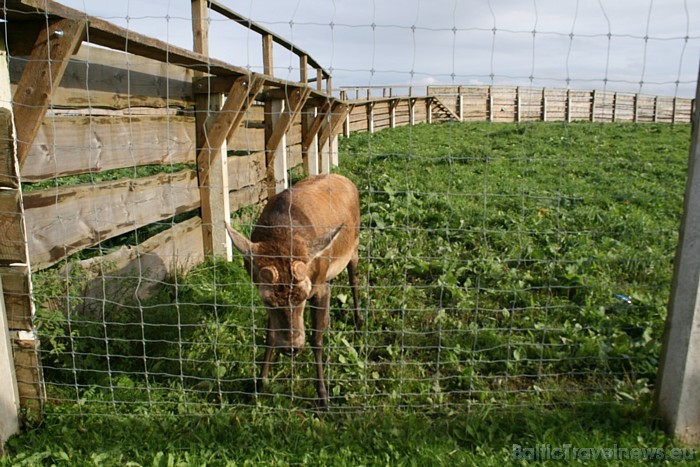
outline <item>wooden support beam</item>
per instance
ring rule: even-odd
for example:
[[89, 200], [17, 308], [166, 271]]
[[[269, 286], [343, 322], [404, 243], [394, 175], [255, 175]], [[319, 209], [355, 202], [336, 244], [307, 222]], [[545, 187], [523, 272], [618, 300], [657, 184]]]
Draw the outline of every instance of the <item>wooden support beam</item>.
[[[225, 222], [229, 221], [230, 213], [226, 142], [230, 135], [239, 128], [243, 118], [261, 89], [264, 82], [263, 78], [258, 76], [244, 76], [236, 79], [228, 93], [226, 100], [219, 94], [209, 96], [205, 94], [197, 95], [197, 113], [196, 128], [198, 153], [197, 160], [201, 208], [203, 242], [205, 255], [212, 255], [230, 259], [232, 255], [231, 244], [225, 229]], [[209, 118], [211, 113], [213, 118]]]
[[321, 173], [330, 173], [331, 165], [338, 165], [338, 134], [340, 127], [346, 119], [348, 113], [351, 109], [350, 105], [339, 102], [335, 102], [328, 113], [324, 115], [324, 124], [319, 134], [318, 140], [320, 156]]
[[240, 77], [235, 80], [221, 108], [216, 114], [214, 120], [205, 128], [205, 132], [202, 136], [202, 145], [198, 144], [198, 152], [199, 178], [200, 186], [208, 186], [209, 174], [207, 162], [216, 157], [226, 141], [232, 138], [240, 126], [247, 112], [253, 103], [255, 98], [261, 90], [265, 80], [258, 75]]
[[267, 139], [266, 144], [266, 152], [274, 152], [277, 148], [291, 125], [294, 118], [296, 117], [303, 107], [310, 94], [310, 90], [303, 88], [297, 88], [292, 90], [287, 94], [286, 105], [277, 124], [273, 126], [272, 132]]
[[77, 51], [85, 37], [85, 22], [76, 20], [58, 19], [49, 21], [39, 34], [34, 45], [21, 79], [16, 89], [13, 100], [18, 144], [17, 149], [17, 157], [20, 169], [24, 163], [30, 148], [43, 120], [55, 89], [57, 88], [68, 64], [70, 57]]
[[321, 130], [319, 136], [319, 146], [322, 147], [328, 143], [333, 137], [339, 133], [340, 127], [343, 123], [348, 113], [351, 109], [350, 105], [337, 101], [332, 104], [330, 113], [327, 117], [326, 123]]
[[[265, 115], [266, 123], [270, 121], [271, 129], [266, 137], [266, 169], [269, 196], [286, 189], [286, 169], [282, 175], [280, 167], [286, 165], [285, 142], [285, 135], [307, 100], [312, 91], [308, 88], [295, 88], [290, 90], [285, 100], [275, 100], [270, 103], [270, 114]], [[276, 174], [275, 168], [279, 169]], [[281, 174], [282, 178], [278, 178]]]
[[307, 130], [305, 136], [302, 136], [302, 150], [311, 147], [313, 139], [318, 137], [318, 133], [323, 125], [327, 120], [331, 111], [331, 107], [330, 102], [326, 102], [316, 113]]

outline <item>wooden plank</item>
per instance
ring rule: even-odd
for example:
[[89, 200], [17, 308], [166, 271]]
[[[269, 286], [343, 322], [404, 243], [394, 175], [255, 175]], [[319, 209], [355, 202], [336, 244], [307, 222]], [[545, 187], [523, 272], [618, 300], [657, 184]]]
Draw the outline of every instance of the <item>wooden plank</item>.
[[[99, 48], [83, 44], [80, 49], [70, 60], [58, 88], [54, 89], [51, 101], [52, 108], [66, 107], [71, 108], [81, 107], [90, 108], [132, 109], [139, 107], [172, 108], [177, 107], [184, 108], [191, 107], [194, 102], [192, 87], [193, 71], [172, 63], [166, 63], [122, 52]], [[27, 57], [19, 56], [10, 56], [10, 78], [14, 88], [20, 80], [27, 63]]]
[[31, 226], [28, 233], [29, 250], [32, 268], [36, 270], [51, 266], [68, 255], [112, 237], [199, 207], [200, 201], [196, 172], [189, 169], [172, 174], [161, 174], [143, 178], [51, 189], [28, 193], [24, 197], [27, 225]]
[[20, 331], [12, 341], [17, 384], [21, 407], [25, 410], [30, 412], [35, 416], [41, 417], [45, 391], [39, 350], [40, 342], [33, 332]]
[[14, 95], [13, 103], [17, 134], [17, 160], [21, 168], [42, 122], [54, 90], [58, 85], [68, 64], [69, 59], [79, 47], [84, 38], [85, 30], [85, 25], [83, 21], [60, 19], [48, 23], [44, 31], [40, 32], [34, 45], [30, 60], [25, 69]]
[[230, 193], [230, 203], [232, 211], [248, 206], [258, 204], [268, 197], [268, 189], [266, 181], [263, 181], [259, 183]]
[[3, 293], [6, 309], [8, 326], [11, 331], [22, 331], [31, 332], [33, 329], [33, 304], [31, 300], [30, 283], [30, 272], [26, 265], [19, 264], [0, 268], [0, 274], [2, 277]]
[[139, 117], [115, 115], [111, 116], [89, 117], [58, 116], [45, 118], [31, 147], [21, 173], [24, 181], [37, 181], [74, 174], [156, 164], [193, 164], [195, 160], [195, 131], [194, 118], [185, 116], [150, 116]]
[[[135, 246], [123, 246], [118, 250], [105, 255], [69, 264], [68, 268], [72, 271], [76, 268], [82, 269], [86, 282], [83, 295], [84, 303], [82, 313], [99, 311], [105, 300], [115, 303], [129, 304], [137, 300], [144, 300], [156, 293], [167, 279], [177, 274], [186, 274], [191, 268], [204, 261], [204, 255], [201, 231], [201, 218], [195, 217], [177, 224]], [[138, 288], [133, 288], [134, 280], [138, 280]], [[125, 289], [133, 292], [125, 294]]]
[[20, 204], [21, 196], [18, 189], [4, 189], [0, 191], [0, 266], [7, 266], [12, 263], [24, 262], [24, 236], [22, 226], [22, 216], [20, 208]]
[[266, 175], [265, 158], [265, 152], [261, 151], [245, 156], [232, 156], [228, 158], [228, 165], [229, 187], [232, 191], [240, 190], [250, 186], [255, 185], [265, 180]]
[[[15, 157], [15, 143], [13, 127], [13, 118], [11, 109], [2, 107], [0, 110], [0, 187], [5, 188], [19, 188], [19, 181]], [[9, 82], [7, 87], [9, 90]]]

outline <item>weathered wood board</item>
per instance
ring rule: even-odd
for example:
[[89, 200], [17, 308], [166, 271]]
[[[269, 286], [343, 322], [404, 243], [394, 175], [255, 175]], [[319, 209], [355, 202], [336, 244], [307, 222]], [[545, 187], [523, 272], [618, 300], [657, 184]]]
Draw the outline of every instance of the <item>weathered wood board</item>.
[[84, 298], [84, 305], [87, 311], [103, 304], [106, 299], [111, 303], [133, 303], [138, 300], [146, 299], [159, 289], [167, 280], [177, 274], [185, 274], [193, 267], [203, 261], [204, 257], [200, 217], [195, 217], [177, 224], [135, 246], [123, 246], [118, 250], [109, 254], [69, 264], [70, 269], [78, 267], [85, 271], [87, 282]]
[[0, 192], [0, 265], [8, 265], [15, 262], [23, 262], [24, 241], [22, 230], [22, 220], [21, 213], [18, 209], [20, 201], [20, 194], [18, 190], [12, 189], [2, 189]]
[[[191, 107], [194, 103], [192, 88], [192, 71], [185, 68], [118, 51], [89, 46], [85, 44], [71, 59], [57, 90], [52, 96], [51, 106], [56, 107], [98, 107], [120, 109], [135, 107]], [[27, 63], [27, 56], [11, 56], [10, 61], [10, 78], [14, 90]]]
[[27, 160], [21, 170], [22, 178], [26, 181], [36, 181], [74, 174], [96, 172], [105, 170], [155, 164], [195, 164], [194, 118], [183, 116], [123, 116], [115, 115], [94, 117], [80, 116], [60, 116], [46, 117], [29, 152]]
[[36, 270], [50, 266], [70, 254], [109, 238], [199, 207], [199, 194], [196, 171], [187, 169], [173, 174], [161, 174], [143, 178], [44, 190], [27, 194], [24, 199], [27, 224], [31, 226], [28, 233], [29, 250], [32, 268]]

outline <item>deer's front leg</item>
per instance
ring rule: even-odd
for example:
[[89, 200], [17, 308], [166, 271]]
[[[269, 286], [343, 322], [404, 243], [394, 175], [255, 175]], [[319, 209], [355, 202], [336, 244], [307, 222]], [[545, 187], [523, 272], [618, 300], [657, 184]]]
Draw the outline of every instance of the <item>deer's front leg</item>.
[[268, 319], [268, 328], [266, 336], [266, 347], [260, 378], [255, 383], [256, 392], [260, 392], [268, 379], [270, 364], [274, 357], [275, 345], [275, 338], [271, 328], [271, 324]]
[[358, 293], [359, 281], [357, 275], [357, 271], [359, 260], [359, 255], [357, 249], [354, 252], [352, 257], [347, 266], [348, 277], [353, 297], [354, 309], [354, 321], [355, 327], [358, 331], [362, 326], [362, 320], [360, 314]]
[[315, 293], [313, 297], [310, 301], [312, 328], [311, 344], [315, 359], [317, 373], [316, 382], [316, 387], [319, 399], [319, 406], [323, 409], [328, 409], [328, 398], [323, 373], [323, 333], [328, 328], [329, 315], [330, 293], [330, 287], [328, 283], [315, 286]]

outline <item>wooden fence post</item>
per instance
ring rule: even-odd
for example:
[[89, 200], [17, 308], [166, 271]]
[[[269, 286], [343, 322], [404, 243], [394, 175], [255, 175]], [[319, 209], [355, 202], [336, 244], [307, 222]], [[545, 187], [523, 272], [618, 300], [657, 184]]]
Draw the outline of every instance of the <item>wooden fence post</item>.
[[655, 96], [654, 98], [653, 113], [653, 122], [656, 123], [658, 122], [658, 96]]
[[566, 91], [566, 101], [565, 114], [565, 118], [567, 123], [570, 123], [572, 119], [572, 104], [570, 91], [568, 88]]
[[590, 116], [590, 120], [591, 122], [595, 122], [595, 110], [596, 106], [597, 94], [596, 90], [592, 91], [591, 99]]
[[636, 123], [638, 122], [639, 106], [639, 94], [637, 93], [636, 92], [633, 98], [633, 122]]
[[[5, 143], [0, 146], [0, 230], [2, 237], [0, 244], [0, 281], [5, 309], [0, 312], [4, 315], [12, 349], [12, 357], [20, 406], [41, 417], [45, 393], [38, 339], [34, 328], [35, 308], [32, 296], [32, 288], [24, 210], [20, 181], [21, 168], [43, 120], [55, 89], [61, 80], [71, 56], [78, 50], [85, 34], [85, 22], [60, 19], [51, 21], [40, 31], [33, 46], [30, 59], [13, 96], [10, 86], [8, 63], [4, 40], [0, 38], [0, 134]], [[13, 380], [1, 378], [0, 385], [8, 403], [13, 397]], [[6, 412], [8, 418], [14, 418], [14, 407], [10, 406], [0, 408], [0, 413]], [[9, 422], [6, 429], [11, 430], [15, 424]], [[7, 335], [1, 335], [0, 339], [6, 342]]]
[[[20, 396], [18, 390], [17, 379], [12, 341], [8, 319], [10, 315], [6, 307], [2, 279], [4, 275], [0, 268], [0, 457], [3, 453], [4, 445], [8, 438], [19, 430], [20, 408]], [[0, 109], [3, 115], [0, 130], [3, 141], [14, 142], [14, 137], [8, 62], [3, 36], [0, 40]], [[0, 183], [4, 191], [13, 191], [18, 192], [19, 186], [17, 178], [16, 151], [14, 143], [9, 144], [5, 143], [2, 147], [0, 170]], [[0, 223], [4, 224], [3, 219], [8, 213], [0, 213]], [[10, 219], [13, 224], [18, 221]], [[27, 283], [29, 276], [23, 282]]]
[[541, 98], [542, 104], [542, 114], [541, 118], [542, 122], [546, 122], [547, 120], [547, 105], [546, 88], [543, 88], [542, 91], [542, 100]]
[[493, 102], [492, 87], [490, 86], [488, 87], [487, 102], [487, 119], [489, 122], [493, 122], [494, 120]]
[[457, 111], [458, 117], [460, 122], [463, 121], [463, 103], [462, 86], [458, 87], [457, 106]]
[[[698, 397], [698, 387], [700, 383], [700, 241], [700, 158], [700, 107], [696, 106], [694, 118], [684, 205], [684, 212], [680, 228], [679, 239], [674, 266], [674, 273], [657, 379], [655, 398], [657, 413], [667, 426], [668, 431], [685, 443], [700, 444], [700, 397]], [[700, 98], [700, 75], [696, 95], [696, 103]]]
[[393, 128], [392, 129], [396, 127], [396, 108], [400, 100], [396, 99], [389, 102], [390, 114], [389, 113], [390, 123], [390, 128]]
[[[211, 94], [207, 85], [207, 92], [195, 95], [195, 127], [197, 154], [197, 162], [200, 192], [200, 212], [202, 220], [203, 249], [205, 254], [221, 257], [232, 260], [232, 243], [225, 230], [225, 222], [230, 221], [230, 206], [228, 188], [227, 147], [226, 139], [229, 129], [217, 128], [217, 114], [221, 111], [224, 104], [224, 97], [221, 93]], [[193, 0], [191, 5], [192, 9], [193, 45], [194, 51], [207, 56], [209, 52], [208, 36], [209, 22], [207, 1], [201, 0]], [[204, 73], [196, 73], [194, 78], [199, 79]]]
[[318, 113], [318, 107], [309, 107], [302, 115], [302, 158], [306, 174], [312, 176], [320, 174], [319, 167], [318, 132], [318, 128], [312, 134], [312, 125]]
[[307, 85], [308, 81], [307, 71], [308, 65], [308, 56], [306, 55], [302, 55], [299, 57], [300, 61], [300, 81], [303, 85]]
[[678, 97], [674, 96], [672, 104], [672, 114], [671, 121], [672, 125], [675, 125], [676, 121], [677, 102], [677, 98]]
[[[288, 187], [286, 131], [281, 135], [281, 140], [275, 148], [266, 148], [266, 151], [272, 151], [270, 156], [273, 160], [268, 162], [272, 164], [272, 172], [273, 176], [271, 180], [268, 180], [270, 188], [268, 192], [270, 196], [284, 190]], [[285, 101], [282, 99], [276, 99], [271, 102], [271, 114], [269, 117], [272, 123], [273, 128], [278, 125], [282, 116], [285, 111]]]
[[19, 431], [19, 417], [20, 413], [19, 394], [17, 384], [11, 339], [7, 318], [7, 313], [3, 295], [2, 280], [0, 275], [0, 457], [3, 453], [4, 449], [4, 445], [8, 438]]

